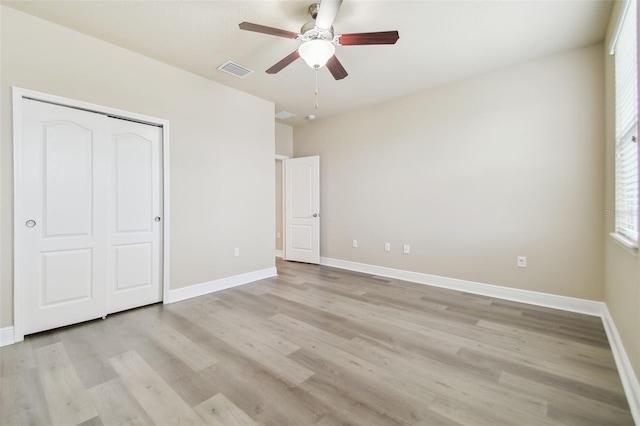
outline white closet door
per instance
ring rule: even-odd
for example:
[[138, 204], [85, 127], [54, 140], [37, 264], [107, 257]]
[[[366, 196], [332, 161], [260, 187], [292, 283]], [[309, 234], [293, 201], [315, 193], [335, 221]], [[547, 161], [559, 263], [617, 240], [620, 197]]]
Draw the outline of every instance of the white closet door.
[[109, 254], [108, 312], [110, 313], [158, 302], [162, 299], [161, 292], [162, 202], [161, 196], [162, 192], [161, 148], [162, 138], [161, 128], [149, 125], [111, 118], [110, 123], [111, 136], [110, 141], [111, 160], [110, 165], [109, 239], [110, 243]]
[[23, 306], [24, 334], [31, 333], [101, 317], [106, 313], [106, 283], [107, 223], [108, 167], [108, 118], [102, 115], [29, 100], [23, 100], [23, 115], [21, 173], [22, 217], [17, 217], [16, 237], [21, 240], [19, 262]]

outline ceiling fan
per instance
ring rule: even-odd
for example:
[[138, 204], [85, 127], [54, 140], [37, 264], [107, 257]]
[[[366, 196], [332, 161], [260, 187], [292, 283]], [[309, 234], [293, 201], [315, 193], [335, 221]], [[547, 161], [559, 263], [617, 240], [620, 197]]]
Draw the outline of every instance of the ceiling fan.
[[247, 22], [239, 24], [240, 29], [292, 39], [296, 39], [302, 42], [299, 48], [265, 71], [270, 74], [276, 74], [301, 56], [308, 65], [316, 70], [326, 65], [336, 81], [345, 78], [348, 74], [335, 55], [335, 46], [395, 44], [399, 37], [398, 31], [391, 31], [334, 35], [333, 23], [339, 10], [342, 0], [322, 0], [321, 3], [312, 4], [309, 8], [309, 12], [313, 20], [304, 24], [299, 33]]

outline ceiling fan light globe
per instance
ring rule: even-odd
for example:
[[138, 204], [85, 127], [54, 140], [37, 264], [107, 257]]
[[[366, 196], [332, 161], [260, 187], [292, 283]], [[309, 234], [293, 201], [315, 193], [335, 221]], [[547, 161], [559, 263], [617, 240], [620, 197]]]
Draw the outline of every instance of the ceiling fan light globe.
[[335, 47], [332, 42], [325, 40], [310, 40], [303, 43], [298, 50], [299, 54], [310, 67], [316, 69], [323, 67], [327, 62], [335, 53]]

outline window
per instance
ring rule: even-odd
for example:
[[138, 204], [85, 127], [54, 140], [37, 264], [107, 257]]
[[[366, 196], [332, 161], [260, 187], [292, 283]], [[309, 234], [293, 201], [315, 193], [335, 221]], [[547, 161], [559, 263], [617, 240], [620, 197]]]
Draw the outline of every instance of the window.
[[637, 38], [637, 5], [635, 0], [627, 0], [623, 5], [612, 40], [610, 53], [614, 54], [615, 80], [615, 230], [614, 237], [628, 247], [638, 249], [638, 148], [637, 144], [638, 124], [638, 98], [637, 91], [638, 87]]

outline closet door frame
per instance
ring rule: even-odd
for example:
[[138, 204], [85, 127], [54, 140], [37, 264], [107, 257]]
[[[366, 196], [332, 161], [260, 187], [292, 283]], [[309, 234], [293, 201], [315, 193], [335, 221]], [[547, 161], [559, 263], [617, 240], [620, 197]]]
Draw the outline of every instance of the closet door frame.
[[24, 296], [21, 285], [22, 279], [21, 272], [23, 246], [19, 236], [24, 225], [21, 220], [24, 215], [22, 211], [23, 193], [22, 178], [23, 174], [22, 165], [22, 137], [23, 115], [22, 107], [23, 99], [29, 99], [92, 112], [108, 116], [156, 126], [162, 128], [162, 194], [163, 200], [162, 233], [163, 237], [162, 246], [162, 297], [163, 303], [169, 303], [169, 293], [170, 285], [169, 276], [170, 254], [170, 196], [169, 121], [158, 118], [53, 95], [21, 88], [13, 86], [12, 91], [13, 133], [13, 165], [14, 169], [13, 228], [13, 283], [14, 301], [13, 305], [14, 313], [14, 342], [24, 341], [22, 302]]

